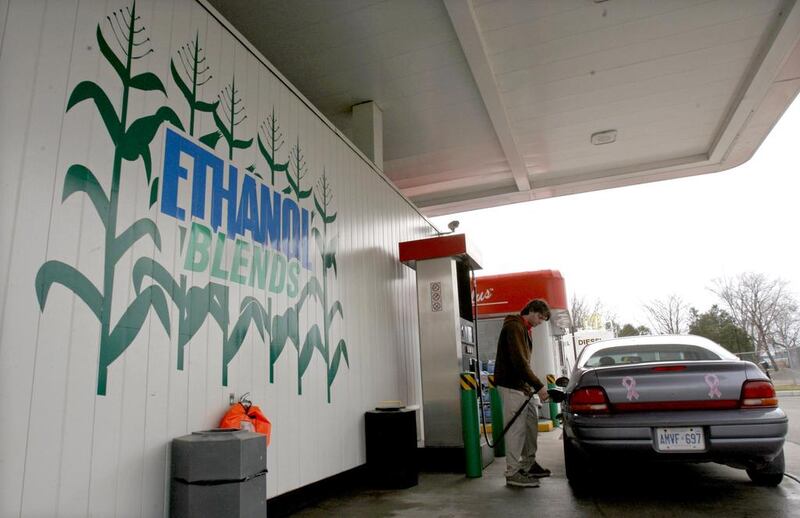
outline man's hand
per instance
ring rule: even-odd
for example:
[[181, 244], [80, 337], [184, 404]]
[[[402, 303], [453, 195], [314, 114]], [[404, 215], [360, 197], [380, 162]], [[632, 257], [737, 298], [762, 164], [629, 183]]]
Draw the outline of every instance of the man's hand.
[[546, 386], [544, 386], [536, 393], [539, 397], [541, 402], [543, 402], [543, 403], [548, 401], [549, 397]]

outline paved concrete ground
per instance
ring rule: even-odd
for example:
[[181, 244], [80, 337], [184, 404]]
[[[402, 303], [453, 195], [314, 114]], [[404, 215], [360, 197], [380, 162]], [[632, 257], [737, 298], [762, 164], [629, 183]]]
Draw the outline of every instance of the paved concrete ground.
[[[574, 495], [565, 477], [561, 440], [561, 430], [540, 434], [540, 462], [553, 471], [552, 477], [543, 480], [540, 488], [506, 488], [503, 473], [505, 461], [497, 458], [478, 479], [467, 479], [463, 475], [421, 473], [418, 486], [404, 490], [364, 490], [341, 495], [302, 511], [295, 516], [424, 517], [549, 516], [562, 518], [606, 516], [621, 517], [691, 517], [695, 516], [756, 517], [800, 517], [800, 481], [792, 475], [776, 488], [765, 488], [752, 485], [744, 471], [714, 464], [680, 465], [661, 465], [633, 468], [608, 466], [607, 477], [586, 495]], [[790, 440], [785, 447], [788, 473], [800, 475], [800, 445]], [[798, 408], [797, 418], [800, 422], [800, 398], [786, 399], [787, 407]]]

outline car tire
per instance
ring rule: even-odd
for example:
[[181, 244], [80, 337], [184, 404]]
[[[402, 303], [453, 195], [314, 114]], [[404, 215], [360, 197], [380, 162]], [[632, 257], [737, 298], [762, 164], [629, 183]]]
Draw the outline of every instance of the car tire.
[[566, 474], [569, 484], [575, 489], [581, 489], [585, 488], [586, 484], [591, 477], [591, 465], [586, 455], [582, 452], [563, 434], [563, 446]]
[[784, 452], [782, 450], [773, 460], [766, 464], [756, 467], [748, 468], [746, 472], [753, 483], [763, 486], [774, 487], [780, 484], [784, 476], [785, 464]]

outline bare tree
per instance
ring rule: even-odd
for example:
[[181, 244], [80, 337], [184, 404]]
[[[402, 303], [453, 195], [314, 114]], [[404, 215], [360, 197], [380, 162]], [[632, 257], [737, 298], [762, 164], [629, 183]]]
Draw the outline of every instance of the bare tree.
[[690, 311], [689, 307], [678, 295], [672, 294], [663, 299], [656, 299], [643, 305], [653, 329], [656, 334], [685, 334], [688, 330]]
[[800, 345], [800, 317], [796, 301], [791, 300], [784, 304], [777, 317], [774, 327], [774, 334], [772, 340], [774, 344], [783, 348], [787, 351], [787, 357], [789, 361], [789, 367], [795, 367], [791, 351]]
[[715, 279], [711, 291], [720, 297], [738, 325], [745, 330], [756, 345], [756, 352], [765, 354], [769, 357], [773, 367], [778, 368], [769, 345], [779, 342], [788, 347], [787, 341], [796, 343], [797, 333], [792, 322], [797, 320], [797, 304], [787, 286], [787, 281], [769, 278], [763, 274], [748, 272], [733, 278], [723, 278]]
[[584, 297], [580, 297], [574, 292], [570, 301], [570, 314], [572, 318], [573, 325], [575, 329], [583, 329], [593, 327], [592, 322], [594, 320], [602, 319], [604, 315], [605, 311], [602, 304], [598, 298], [593, 301], [589, 301]]
[[572, 320], [573, 328], [579, 329], [584, 327], [584, 322], [588, 319], [589, 313], [587, 307], [588, 306], [585, 297], [580, 297], [575, 293], [573, 293], [570, 302], [570, 313]]

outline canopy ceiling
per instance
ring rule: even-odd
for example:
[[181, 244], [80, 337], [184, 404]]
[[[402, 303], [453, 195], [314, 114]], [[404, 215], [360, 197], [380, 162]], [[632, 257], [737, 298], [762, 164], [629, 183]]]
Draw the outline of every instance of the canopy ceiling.
[[[352, 137], [352, 105], [374, 100], [383, 111], [383, 173], [426, 214], [431, 216], [536, 199], [725, 170], [749, 159], [800, 89], [800, 7], [792, 0], [209, 0], [212, 5], [347, 137]], [[616, 131], [614, 143], [592, 144], [592, 134]]]

